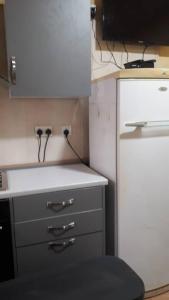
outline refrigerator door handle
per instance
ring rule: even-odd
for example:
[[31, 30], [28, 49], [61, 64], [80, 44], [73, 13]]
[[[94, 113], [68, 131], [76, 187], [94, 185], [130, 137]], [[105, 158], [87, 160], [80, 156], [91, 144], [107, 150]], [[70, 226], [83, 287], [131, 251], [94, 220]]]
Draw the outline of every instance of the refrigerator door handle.
[[157, 127], [169, 127], [169, 120], [161, 120], [157, 121], [143, 121], [137, 122], [125, 123], [125, 126], [128, 127], [144, 128]]

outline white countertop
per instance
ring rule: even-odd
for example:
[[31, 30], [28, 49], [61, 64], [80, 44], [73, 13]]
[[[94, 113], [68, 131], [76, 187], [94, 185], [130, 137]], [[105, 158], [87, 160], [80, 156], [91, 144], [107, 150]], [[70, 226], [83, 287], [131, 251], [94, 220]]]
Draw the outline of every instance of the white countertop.
[[9, 198], [16, 196], [20, 196], [33, 194], [37, 194], [47, 192], [66, 190], [95, 186], [108, 185], [108, 180], [102, 176], [101, 176], [86, 166], [82, 164], [74, 164], [72, 165], [62, 165], [46, 167], [14, 170], [7, 171], [8, 185], [8, 190], [0, 192], [0, 199]]

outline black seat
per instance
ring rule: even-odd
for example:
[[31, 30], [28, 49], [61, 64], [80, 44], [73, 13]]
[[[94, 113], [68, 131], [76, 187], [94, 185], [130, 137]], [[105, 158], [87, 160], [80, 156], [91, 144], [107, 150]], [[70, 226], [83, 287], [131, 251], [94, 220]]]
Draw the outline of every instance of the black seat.
[[106, 256], [94, 259], [65, 268], [61, 271], [53, 270], [49, 270], [42, 273], [24, 277], [0, 284], [0, 299], [5, 300], [81, 300], [144, 300], [144, 285], [142, 281], [138, 276], [128, 265], [118, 258]]

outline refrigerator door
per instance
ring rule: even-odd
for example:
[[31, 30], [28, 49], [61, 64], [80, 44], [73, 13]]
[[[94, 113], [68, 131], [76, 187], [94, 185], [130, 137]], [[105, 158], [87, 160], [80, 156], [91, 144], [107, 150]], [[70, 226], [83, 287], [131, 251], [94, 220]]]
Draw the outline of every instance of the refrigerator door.
[[[159, 288], [169, 284], [169, 80], [142, 79], [132, 80], [118, 80], [118, 124], [117, 145], [118, 149], [117, 154], [118, 162], [118, 254], [123, 259], [141, 276], [145, 283], [146, 291]], [[136, 126], [139, 124], [143, 125], [147, 126]]]

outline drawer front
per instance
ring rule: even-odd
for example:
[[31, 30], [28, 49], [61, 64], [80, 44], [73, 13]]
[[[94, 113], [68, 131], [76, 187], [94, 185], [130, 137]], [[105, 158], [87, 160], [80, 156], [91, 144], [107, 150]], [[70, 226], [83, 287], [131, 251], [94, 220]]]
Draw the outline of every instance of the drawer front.
[[[17, 249], [18, 267], [18, 273], [20, 274], [30, 272], [37, 271], [56, 266], [57, 269], [61, 268], [65, 265], [85, 260], [86, 259], [99, 256], [104, 255], [103, 242], [103, 233], [97, 233], [78, 237], [76, 237], [75, 240], [71, 239], [66, 239], [55, 242], [58, 244], [52, 246], [47, 243], [31, 246], [19, 248]], [[60, 245], [57, 243], [63, 244], [65, 241], [65, 245]]]
[[66, 216], [37, 220], [37, 221], [18, 223], [15, 224], [15, 232], [16, 246], [19, 247], [32, 244], [41, 243], [47, 241], [53, 240], [90, 233], [94, 232], [103, 231], [103, 225], [104, 219], [103, 210], [98, 210], [100, 211], [86, 212], [88, 213], [73, 214]]
[[57, 216], [67, 214], [98, 209], [103, 207], [103, 187], [96, 187], [94, 188], [90, 188], [73, 190], [47, 193], [29, 196], [17, 197], [13, 199], [14, 209], [15, 222], [20, 222], [28, 220], [32, 220]]

